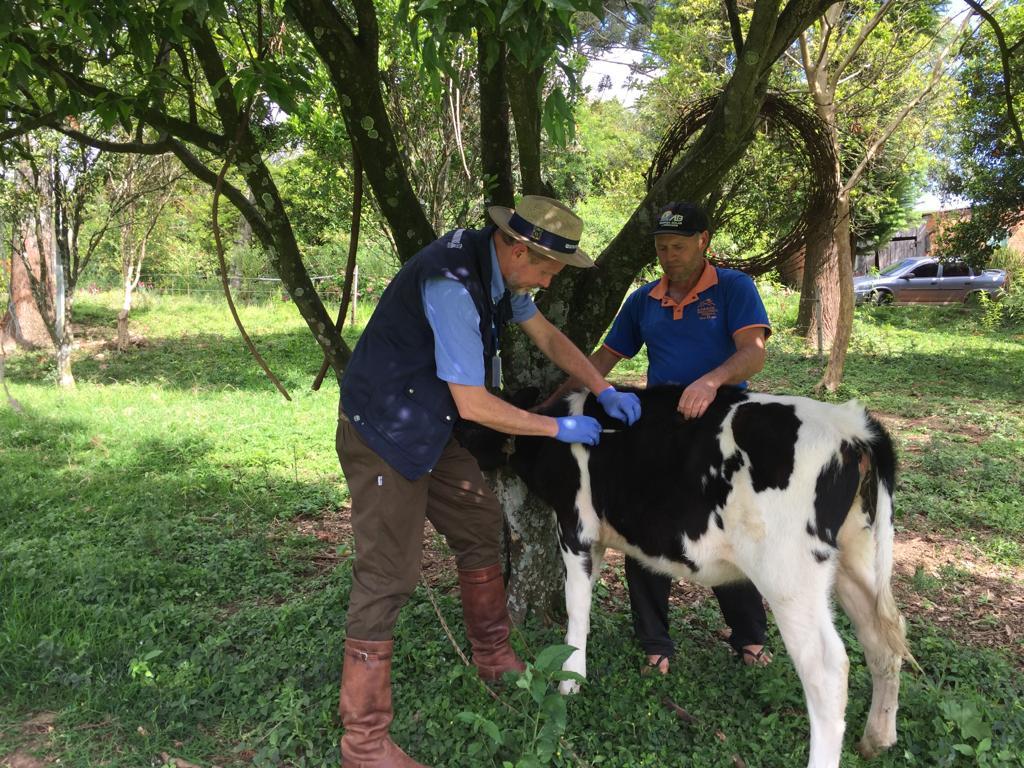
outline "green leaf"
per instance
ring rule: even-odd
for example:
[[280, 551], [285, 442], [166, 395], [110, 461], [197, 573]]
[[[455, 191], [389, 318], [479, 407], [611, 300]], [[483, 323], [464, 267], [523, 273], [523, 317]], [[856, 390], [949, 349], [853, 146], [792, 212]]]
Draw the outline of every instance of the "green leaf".
[[574, 117], [571, 106], [566, 99], [560, 88], [556, 88], [548, 97], [545, 102], [542, 115], [542, 124], [550, 139], [556, 146], [565, 147], [566, 139], [574, 137], [575, 127]]
[[548, 682], [542, 677], [538, 676], [532, 680], [529, 688], [530, 696], [536, 704], [541, 704], [548, 690]]
[[506, 22], [513, 16], [523, 7], [525, 0], [509, 0], [499, 21], [499, 26], [504, 26]]
[[548, 718], [552, 725], [560, 733], [565, 729], [567, 722], [567, 707], [565, 697], [556, 692], [546, 696], [541, 706], [541, 710], [545, 717]]
[[539, 653], [535, 662], [535, 667], [544, 672], [549, 673], [560, 671], [564, 664], [576, 649], [573, 646], [561, 644], [546, 647]]

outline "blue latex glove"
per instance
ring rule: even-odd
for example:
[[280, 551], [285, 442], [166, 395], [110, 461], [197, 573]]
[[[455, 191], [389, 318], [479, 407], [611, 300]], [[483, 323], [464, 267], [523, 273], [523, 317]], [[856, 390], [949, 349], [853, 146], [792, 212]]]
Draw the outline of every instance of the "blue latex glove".
[[627, 425], [631, 425], [641, 417], [641, 404], [639, 398], [634, 393], [620, 393], [612, 386], [603, 391], [597, 398], [598, 402], [609, 416], [624, 421]]
[[594, 418], [586, 416], [567, 416], [555, 418], [558, 425], [557, 440], [568, 443], [581, 443], [592, 446], [598, 444], [601, 431], [600, 423]]

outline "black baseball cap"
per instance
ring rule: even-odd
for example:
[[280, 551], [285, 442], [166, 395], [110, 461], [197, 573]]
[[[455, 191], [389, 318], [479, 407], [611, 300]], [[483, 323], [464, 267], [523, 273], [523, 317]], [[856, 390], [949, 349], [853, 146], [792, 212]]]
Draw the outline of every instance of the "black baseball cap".
[[662, 209], [651, 235], [666, 234], [691, 235], [708, 230], [709, 226], [707, 214], [702, 207], [696, 204], [687, 202], [672, 202]]

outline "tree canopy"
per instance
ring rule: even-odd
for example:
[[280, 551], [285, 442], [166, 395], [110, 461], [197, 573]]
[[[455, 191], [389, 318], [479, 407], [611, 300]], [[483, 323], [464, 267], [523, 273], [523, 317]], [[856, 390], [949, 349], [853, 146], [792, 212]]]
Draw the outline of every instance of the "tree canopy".
[[947, 148], [948, 166], [942, 176], [943, 192], [971, 201], [971, 216], [950, 229], [942, 244], [943, 251], [949, 255], [964, 258], [976, 265], [984, 264], [1003, 237], [1024, 222], [1024, 141], [1020, 134], [1019, 115], [1024, 114], [1024, 5], [1008, 4], [990, 16], [996, 26], [982, 23], [963, 49], [963, 68], [959, 77], [961, 88], [957, 99]]

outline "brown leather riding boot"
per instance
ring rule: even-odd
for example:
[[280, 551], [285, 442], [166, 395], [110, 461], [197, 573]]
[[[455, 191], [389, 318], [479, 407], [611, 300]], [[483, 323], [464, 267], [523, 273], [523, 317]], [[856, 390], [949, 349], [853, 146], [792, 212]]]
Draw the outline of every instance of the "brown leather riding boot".
[[522, 671], [526, 668], [509, 645], [510, 624], [501, 567], [497, 564], [486, 568], [471, 570], [458, 570], [464, 618], [468, 637], [472, 647], [472, 659], [480, 677], [486, 681], [498, 681], [505, 671]]
[[388, 732], [393, 716], [391, 692], [391, 674], [393, 641], [369, 641], [346, 638], [341, 687], [339, 712], [345, 731], [341, 741], [342, 768], [427, 768], [406, 755], [391, 739]]

